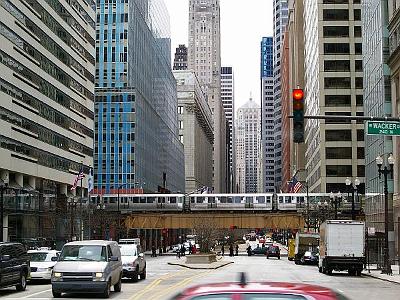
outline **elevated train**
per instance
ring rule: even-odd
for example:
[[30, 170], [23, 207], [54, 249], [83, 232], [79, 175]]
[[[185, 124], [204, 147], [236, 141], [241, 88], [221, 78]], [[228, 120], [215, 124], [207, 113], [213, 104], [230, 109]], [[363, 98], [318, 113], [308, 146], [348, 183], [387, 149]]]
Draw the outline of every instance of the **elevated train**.
[[[187, 195], [183, 194], [120, 194], [119, 196], [115, 194], [95, 195], [91, 196], [91, 203], [104, 205], [105, 209], [115, 210], [119, 209], [123, 211], [180, 211], [185, 210], [196, 211], [219, 210], [227, 210], [232, 211], [236, 210], [245, 211], [249, 210], [266, 211], [295, 211], [304, 208], [314, 208], [319, 205], [321, 207], [327, 207], [333, 204], [330, 193], [309, 193], [308, 195], [304, 193], [256, 193], [252, 194], [191, 194]], [[341, 200], [339, 207], [342, 209], [351, 209], [351, 194], [349, 199], [346, 193]], [[365, 195], [359, 195], [355, 200], [355, 208], [358, 210], [361, 206], [361, 198]]]

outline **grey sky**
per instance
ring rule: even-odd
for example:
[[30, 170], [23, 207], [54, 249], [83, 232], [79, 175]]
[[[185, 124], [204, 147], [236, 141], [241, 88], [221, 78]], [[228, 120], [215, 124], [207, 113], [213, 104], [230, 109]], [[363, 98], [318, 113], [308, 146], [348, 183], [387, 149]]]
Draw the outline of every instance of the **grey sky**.
[[[235, 110], [248, 100], [251, 92], [254, 100], [260, 101], [260, 44], [262, 36], [272, 36], [273, 30], [273, 9], [271, 0], [221, 0], [221, 54], [222, 66], [233, 66], [235, 78]], [[188, 4], [189, 0], [164, 0], [169, 11], [170, 17], [172, 41], [172, 53], [179, 44], [184, 44], [188, 45]]]

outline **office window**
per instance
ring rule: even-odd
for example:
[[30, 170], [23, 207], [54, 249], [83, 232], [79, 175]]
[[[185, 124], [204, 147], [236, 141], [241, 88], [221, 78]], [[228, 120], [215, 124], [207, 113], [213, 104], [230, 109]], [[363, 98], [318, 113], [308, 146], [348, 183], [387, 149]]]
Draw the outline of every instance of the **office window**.
[[363, 70], [362, 60], [355, 60], [355, 71], [358, 72], [362, 72]]
[[327, 77], [325, 78], [324, 79], [324, 87], [328, 89], [336, 89], [340, 88], [345, 89], [350, 89], [351, 87], [351, 78], [349, 77]]
[[361, 77], [356, 77], [355, 80], [355, 85], [356, 89], [362, 89], [363, 87], [363, 78]]
[[361, 37], [362, 35], [362, 33], [361, 26], [354, 26], [354, 37]]
[[325, 133], [325, 140], [328, 141], [352, 141], [351, 130], [326, 130]]
[[350, 48], [349, 43], [324, 43], [324, 54], [349, 54], [350, 52]]
[[354, 20], [359, 21], [361, 20], [361, 9], [354, 9]]
[[349, 20], [349, 13], [348, 9], [324, 9], [323, 12], [323, 20], [326, 21], [338, 21]]
[[325, 60], [324, 63], [324, 71], [327, 72], [345, 72], [350, 71], [350, 61], [348, 60]]
[[352, 148], [350, 147], [327, 147], [326, 150], [326, 159], [351, 159], [352, 157]]
[[324, 26], [323, 29], [323, 36], [326, 37], [349, 37], [349, 27], [347, 26]]
[[344, 106], [351, 106], [351, 95], [325, 95], [325, 106], [329, 107]]
[[326, 176], [329, 177], [348, 177], [352, 176], [352, 166], [350, 165], [327, 165], [326, 168]]

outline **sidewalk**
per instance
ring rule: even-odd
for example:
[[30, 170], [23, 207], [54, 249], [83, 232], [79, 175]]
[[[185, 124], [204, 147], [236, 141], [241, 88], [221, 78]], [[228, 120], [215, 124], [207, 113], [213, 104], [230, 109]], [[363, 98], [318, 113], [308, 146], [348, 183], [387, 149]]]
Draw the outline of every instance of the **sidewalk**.
[[394, 283], [400, 284], [400, 280], [399, 267], [398, 265], [393, 265], [391, 266], [393, 275], [382, 274], [380, 269], [378, 270], [376, 265], [370, 265], [370, 271], [368, 271], [368, 268], [363, 270], [363, 275], [365, 276], [369, 276], [377, 279]]

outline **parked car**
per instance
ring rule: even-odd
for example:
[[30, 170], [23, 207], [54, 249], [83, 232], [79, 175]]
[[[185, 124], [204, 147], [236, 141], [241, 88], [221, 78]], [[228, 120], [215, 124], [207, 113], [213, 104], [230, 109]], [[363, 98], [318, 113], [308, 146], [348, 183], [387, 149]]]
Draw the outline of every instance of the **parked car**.
[[236, 282], [218, 283], [204, 284], [188, 288], [169, 300], [187, 300], [202, 299], [206, 300], [210, 299], [227, 300], [235, 299], [240, 300], [272, 299], [293, 300], [309, 299], [318, 300], [345, 300], [349, 298], [328, 288], [315, 285], [311, 285], [298, 283], [262, 282], [251, 282], [249, 283], [240, 281], [240, 283]]
[[72, 293], [76, 292], [83, 293], [100, 293], [105, 298], [109, 298], [111, 286], [113, 286], [115, 292], [121, 292], [122, 267], [120, 247], [115, 241], [103, 241], [90, 240], [86, 241], [81, 241], [71, 242], [64, 245], [59, 258], [55, 266], [54, 266], [51, 280], [53, 297], [57, 298], [61, 297], [62, 293]]
[[27, 253], [25, 246], [20, 243], [0, 242], [0, 288], [15, 286], [17, 291], [24, 291], [26, 288], [26, 284], [27, 280], [30, 276], [30, 265], [29, 256]]
[[280, 259], [280, 250], [279, 246], [275, 245], [270, 245], [272, 246], [269, 246], [267, 251], [266, 252], [267, 259], [269, 259], [271, 257], [278, 257], [276, 258]]
[[305, 264], [318, 265], [319, 259], [318, 253], [314, 251], [306, 251], [304, 255], [301, 257], [300, 262], [301, 264]]
[[146, 278], [146, 262], [144, 254], [141, 250], [140, 245], [132, 244], [119, 244], [122, 259], [123, 273], [123, 277], [131, 278], [133, 282], [137, 282], [139, 275], [142, 280]]
[[252, 254], [255, 255], [261, 254], [262, 255], [266, 255], [267, 250], [268, 248], [264, 246], [261, 246], [260, 248], [259, 244], [256, 248], [252, 249]]
[[39, 250], [28, 250], [28, 254], [30, 258], [31, 276], [31, 280], [51, 280], [51, 276], [53, 268], [56, 263], [53, 258], [57, 259], [59, 255], [60, 251], [52, 250], [41, 249]]

